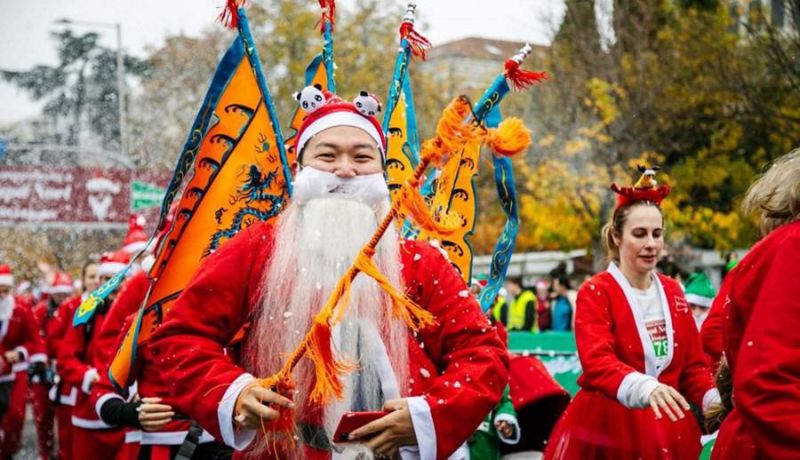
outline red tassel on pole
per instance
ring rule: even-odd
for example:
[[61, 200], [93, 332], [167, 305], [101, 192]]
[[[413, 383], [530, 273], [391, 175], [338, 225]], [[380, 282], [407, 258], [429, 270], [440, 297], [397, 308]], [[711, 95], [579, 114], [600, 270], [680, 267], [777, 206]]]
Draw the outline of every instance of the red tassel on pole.
[[416, 9], [416, 3], [413, 1], [409, 1], [408, 6], [399, 30], [401, 40], [406, 39], [413, 56], [415, 56], [425, 60], [426, 56], [426, 51], [432, 48], [430, 41], [415, 30], [414, 28]]
[[227, 0], [226, 5], [218, 17], [218, 19], [226, 28], [233, 29], [237, 28], [239, 23], [238, 8], [244, 4], [246, 0]]
[[505, 75], [514, 88], [518, 90], [527, 88], [533, 84], [540, 82], [548, 78], [547, 72], [537, 72], [525, 70], [521, 68], [521, 63], [530, 53], [532, 49], [530, 45], [526, 44], [518, 54], [505, 61]]
[[331, 32], [333, 32], [335, 21], [335, 13], [336, 9], [335, 0], [318, 0], [321, 10], [322, 8], [321, 27], [321, 33], [325, 32], [324, 31], [326, 22], [330, 23]]
[[417, 32], [414, 28], [414, 23], [404, 21], [400, 27], [400, 36], [408, 41], [412, 54], [415, 56], [425, 60], [426, 56], [426, 52], [432, 48], [432, 45], [428, 39]]

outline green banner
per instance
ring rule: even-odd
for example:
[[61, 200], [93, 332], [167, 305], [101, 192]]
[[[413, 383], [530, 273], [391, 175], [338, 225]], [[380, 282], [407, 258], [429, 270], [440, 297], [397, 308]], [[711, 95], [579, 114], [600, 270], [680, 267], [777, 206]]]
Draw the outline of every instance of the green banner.
[[137, 212], [146, 209], [160, 207], [167, 189], [148, 183], [135, 180], [131, 182], [131, 212]]
[[565, 390], [573, 395], [578, 391], [577, 379], [581, 372], [581, 367], [577, 355], [574, 332], [556, 332], [548, 331], [540, 333], [534, 333], [518, 331], [509, 332], [509, 349], [516, 354], [536, 356]]

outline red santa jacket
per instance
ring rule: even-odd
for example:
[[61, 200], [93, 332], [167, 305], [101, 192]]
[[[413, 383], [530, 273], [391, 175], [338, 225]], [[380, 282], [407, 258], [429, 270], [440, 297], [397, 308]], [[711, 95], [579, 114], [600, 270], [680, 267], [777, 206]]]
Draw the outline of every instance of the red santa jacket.
[[98, 418], [89, 396], [91, 381], [100, 374], [94, 366], [95, 356], [98, 352], [96, 340], [106, 316], [105, 312], [97, 311], [89, 323], [78, 327], [69, 326], [66, 331], [61, 348], [58, 352], [58, 366], [59, 374], [64, 381], [78, 388], [77, 399], [73, 410], [72, 421], [74, 426], [86, 429], [106, 429], [110, 427]]
[[629, 374], [636, 372], [656, 377], [661, 382], [675, 388], [693, 404], [702, 407], [707, 392], [714, 388], [712, 377], [702, 351], [696, 326], [687, 302], [680, 287], [674, 280], [659, 274], [658, 279], [663, 287], [669, 312], [665, 319], [669, 343], [667, 361], [659, 371], [655, 370], [653, 347], [646, 329], [640, 316], [634, 314], [625, 291], [610, 270], [598, 274], [582, 285], [578, 294], [575, 324], [577, 349], [583, 371], [577, 382], [584, 389], [598, 391], [615, 400], [619, 400], [622, 382]]
[[713, 453], [714, 459], [800, 459], [800, 331], [800, 221], [775, 229], [751, 249], [729, 276], [733, 276], [725, 325], [725, 354], [729, 362], [733, 378], [734, 408], [722, 425]]
[[29, 307], [25, 306], [24, 300], [14, 298], [15, 304], [9, 319], [0, 321], [0, 382], [13, 382], [15, 371], [26, 365], [19, 363], [14, 365], [6, 360], [5, 353], [14, 350], [22, 353], [23, 357], [22, 361], [27, 361], [31, 355], [42, 352], [44, 348], [35, 320]]
[[[430, 409], [431, 429], [429, 435], [435, 442], [435, 452], [427, 453], [428, 458], [445, 459], [465, 442], [500, 399], [508, 377], [508, 357], [505, 348], [483, 314], [462, 280], [439, 252], [427, 243], [407, 242], [402, 245], [402, 273], [408, 295], [436, 316], [438, 325], [420, 332], [410, 348], [410, 395], [423, 397]], [[238, 361], [225, 354], [225, 347], [248, 319], [253, 304], [259, 297], [258, 288], [273, 245], [273, 227], [259, 223], [243, 231], [206, 259], [198, 272], [179, 298], [165, 322], [154, 335], [150, 347], [151, 361], [170, 381], [170, 396], [167, 402], [196, 420], [216, 437], [234, 446], [232, 425], [220, 426], [220, 419], [230, 421], [232, 414], [223, 414], [222, 399], [229, 386], [245, 374]]]
[[709, 313], [702, 325], [700, 334], [703, 350], [711, 367], [714, 372], [718, 369], [723, 352], [724, 345], [723, 332], [730, 289], [734, 278], [730, 275], [737, 269], [735, 268], [725, 277], [718, 293], [713, 300]]

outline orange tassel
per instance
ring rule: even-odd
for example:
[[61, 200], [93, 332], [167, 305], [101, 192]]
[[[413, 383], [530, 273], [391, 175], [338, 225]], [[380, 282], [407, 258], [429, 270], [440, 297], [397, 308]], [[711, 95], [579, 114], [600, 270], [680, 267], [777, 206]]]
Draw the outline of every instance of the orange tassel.
[[402, 293], [396, 290], [388, 279], [379, 270], [372, 258], [375, 250], [361, 251], [354, 264], [360, 271], [374, 279], [385, 293], [390, 296], [392, 302], [393, 314], [404, 321], [408, 328], [415, 332], [425, 328], [436, 324], [436, 320], [432, 314], [409, 299]]
[[529, 148], [532, 142], [530, 131], [525, 126], [522, 120], [516, 117], [510, 117], [503, 120], [497, 128], [489, 130], [487, 136], [487, 142], [489, 146], [496, 155], [507, 157], [513, 156], [525, 151]]
[[459, 226], [458, 220], [449, 215], [442, 221], [438, 221], [432, 216], [424, 198], [419, 191], [419, 185], [417, 181], [410, 181], [402, 186], [396, 198], [397, 210], [398, 214], [403, 217], [411, 220], [416, 224], [418, 228], [428, 233], [441, 237], [445, 237], [451, 235], [457, 231]]

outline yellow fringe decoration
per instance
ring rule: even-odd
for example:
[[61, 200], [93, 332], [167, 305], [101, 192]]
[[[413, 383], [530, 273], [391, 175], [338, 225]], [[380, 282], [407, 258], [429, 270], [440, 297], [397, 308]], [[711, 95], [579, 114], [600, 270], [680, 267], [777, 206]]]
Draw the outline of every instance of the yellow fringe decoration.
[[436, 324], [436, 320], [432, 314], [409, 299], [401, 292], [394, 288], [388, 278], [379, 271], [372, 258], [374, 254], [374, 250], [370, 250], [361, 252], [355, 262], [355, 266], [363, 273], [374, 279], [385, 293], [391, 297], [394, 316], [403, 320], [409, 329], [416, 332]]
[[417, 227], [428, 233], [435, 234], [444, 237], [451, 235], [459, 229], [459, 224], [458, 220], [448, 216], [440, 221], [433, 217], [424, 199], [419, 190], [419, 185], [417, 181], [410, 180], [399, 190], [395, 201], [397, 214], [403, 218], [410, 219], [415, 223]]
[[497, 128], [488, 130], [487, 139], [487, 143], [492, 150], [497, 155], [507, 157], [513, 156], [525, 151], [529, 148], [532, 142], [530, 131], [525, 126], [522, 120], [516, 117], [510, 117], [503, 120]]

